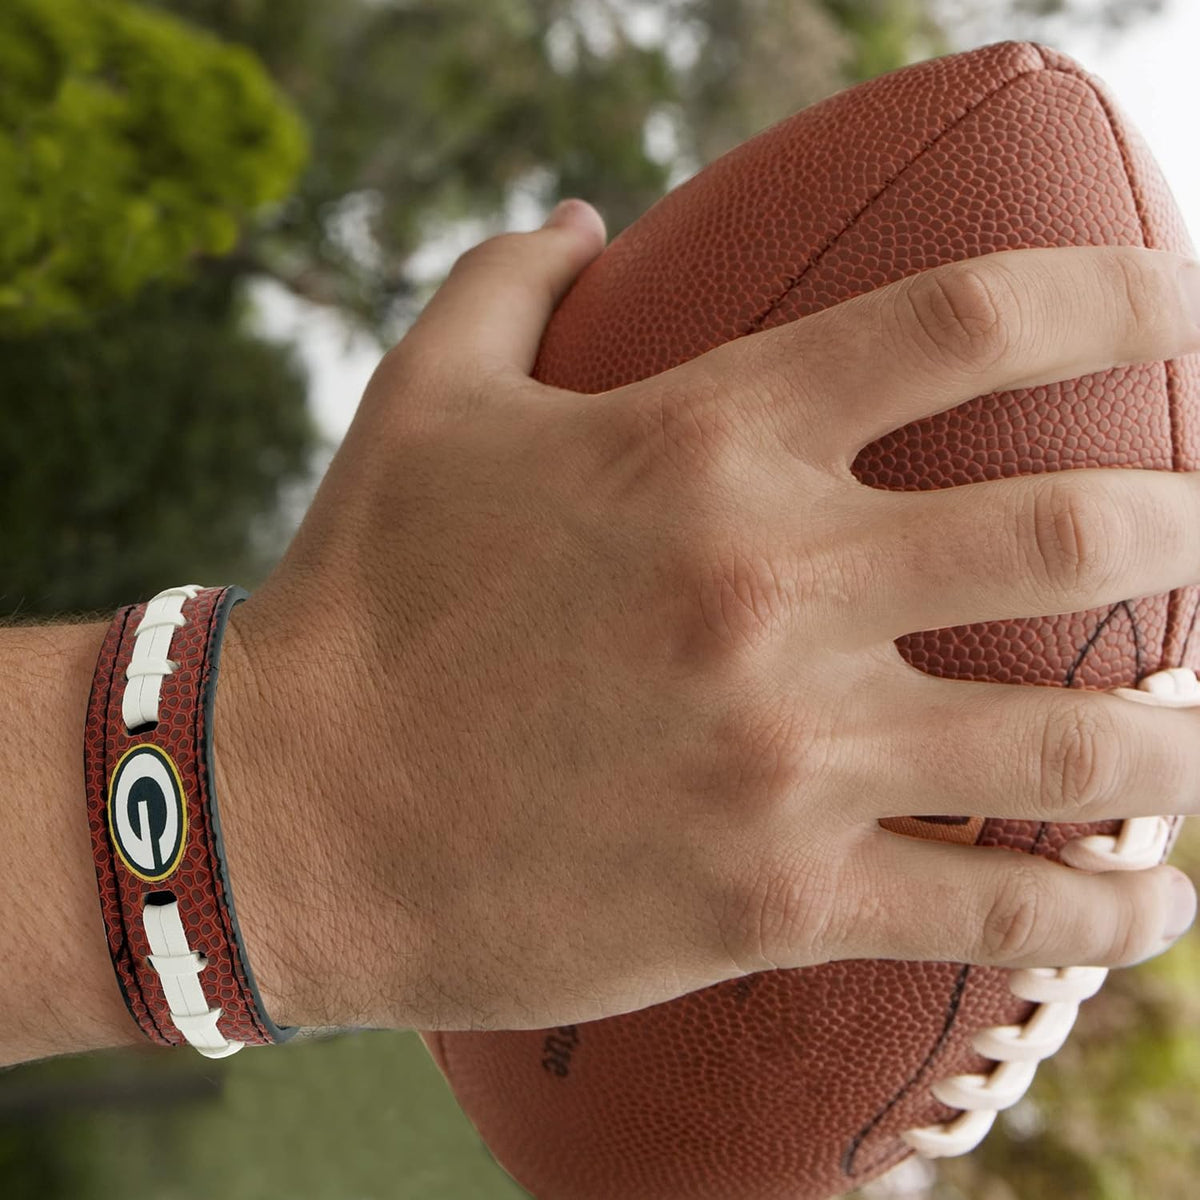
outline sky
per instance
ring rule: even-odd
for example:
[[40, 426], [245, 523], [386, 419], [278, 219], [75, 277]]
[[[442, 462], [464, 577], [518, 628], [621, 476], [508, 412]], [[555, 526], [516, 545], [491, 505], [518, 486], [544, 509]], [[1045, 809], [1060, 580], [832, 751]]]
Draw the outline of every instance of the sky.
[[[1068, 23], [1041, 35], [1041, 40], [1069, 54], [1105, 81], [1121, 107], [1142, 133], [1157, 158], [1196, 241], [1200, 248], [1200, 162], [1195, 135], [1200, 108], [1200, 74], [1196, 62], [1196, 47], [1200, 45], [1200, 1], [1172, 0], [1162, 16], [1141, 21], [1135, 28], [1116, 35], [1082, 34]], [[366, 383], [380, 356], [379, 347], [369, 337], [351, 334], [333, 313], [296, 300], [276, 285], [264, 283], [255, 290], [261, 328], [269, 335], [296, 342], [310, 373], [312, 410], [328, 446], [318, 465], [321, 470], [348, 427]], [[461, 252], [493, 231], [480, 226], [464, 225], [424, 248], [414, 262], [414, 274], [423, 279], [439, 279]], [[531, 195], [515, 196], [502, 227], [517, 230], [536, 228], [543, 214]], [[646, 16], [649, 6], [641, 5], [639, 39], [654, 39], [653, 19]], [[963, 49], [1015, 35], [1002, 27], [963, 45]]]

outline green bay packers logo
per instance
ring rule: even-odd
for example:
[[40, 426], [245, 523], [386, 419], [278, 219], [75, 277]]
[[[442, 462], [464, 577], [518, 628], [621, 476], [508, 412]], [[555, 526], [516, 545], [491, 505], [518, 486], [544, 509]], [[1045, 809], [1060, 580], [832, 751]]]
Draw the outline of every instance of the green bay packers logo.
[[187, 827], [186, 804], [179, 772], [171, 757], [158, 746], [143, 744], [132, 748], [121, 757], [112, 775], [108, 800], [108, 825], [113, 844], [126, 867], [135, 875], [148, 882], [160, 881], [171, 875], [179, 865], [186, 841]]

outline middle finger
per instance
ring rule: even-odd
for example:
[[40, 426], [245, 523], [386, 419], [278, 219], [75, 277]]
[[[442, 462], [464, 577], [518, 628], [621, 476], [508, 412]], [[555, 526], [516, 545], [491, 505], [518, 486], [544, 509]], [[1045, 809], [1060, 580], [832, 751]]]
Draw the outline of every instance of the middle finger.
[[878, 681], [867, 707], [855, 710], [862, 720], [856, 736], [874, 744], [862, 747], [861, 763], [889, 762], [887, 786], [881, 790], [867, 769], [852, 787], [861, 816], [879, 819], [921, 813], [1069, 823], [1200, 813], [1200, 708], [1169, 708], [1133, 702], [1107, 692], [936, 678], [901, 664], [908, 677], [886, 685]]

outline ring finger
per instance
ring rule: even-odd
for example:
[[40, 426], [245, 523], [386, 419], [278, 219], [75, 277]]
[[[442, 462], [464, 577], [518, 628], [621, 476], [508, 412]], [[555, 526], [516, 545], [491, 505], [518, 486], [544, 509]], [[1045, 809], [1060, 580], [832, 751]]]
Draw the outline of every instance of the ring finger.
[[[847, 795], [855, 797], [856, 816], [882, 818], [922, 813], [1078, 823], [1159, 815], [1186, 815], [1200, 812], [1200, 711], [1195, 707], [1168, 708], [1134, 703], [1106, 692], [935, 678], [900, 663], [909, 678], [878, 685], [855, 711], [861, 778], [847, 779]], [[881, 786], [877, 766], [888, 763], [886, 782]]]

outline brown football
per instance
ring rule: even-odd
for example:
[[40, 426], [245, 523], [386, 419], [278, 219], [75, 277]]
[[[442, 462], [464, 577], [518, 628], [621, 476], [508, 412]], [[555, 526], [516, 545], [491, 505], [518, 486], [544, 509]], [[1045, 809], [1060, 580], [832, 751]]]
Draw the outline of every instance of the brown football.
[[[620, 1017], [546, 1031], [429, 1033], [422, 1035], [464, 1110], [501, 1165], [539, 1200], [808, 1200], [845, 1193], [914, 1153], [960, 1154], [981, 1140], [996, 1113], [1022, 1095], [1039, 1060], [1053, 1054], [1105, 972], [1090, 967], [1016, 972], [954, 963], [863, 960], [754, 974]], [[799, 318], [927, 268], [1006, 249], [1118, 243], [1193, 253], [1184, 221], [1148, 149], [1100, 82], [1065, 55], [1037, 44], [1007, 42], [913, 65], [832, 96], [756, 135], [671, 192], [616, 238], [578, 279], [547, 327], [534, 375], [559, 387], [593, 394], [654, 375], [727, 341]], [[858, 454], [854, 473], [867, 486], [895, 490], [933, 489], [1024, 474], [1098, 466], [1186, 471], [1200, 467], [1200, 356], [1111, 370], [1053, 385], [986, 395], [883, 436]], [[1187, 690], [1200, 663], [1199, 589], [1190, 588], [1092, 611], [924, 631], [896, 641], [910, 665], [941, 677], [1070, 688]], [[889, 821], [896, 833], [1004, 847], [1054, 858], [1067, 839], [1091, 834], [1097, 865], [1145, 866], [1165, 856], [1178, 822], [1154, 818], [1084, 827], [949, 817]]]

